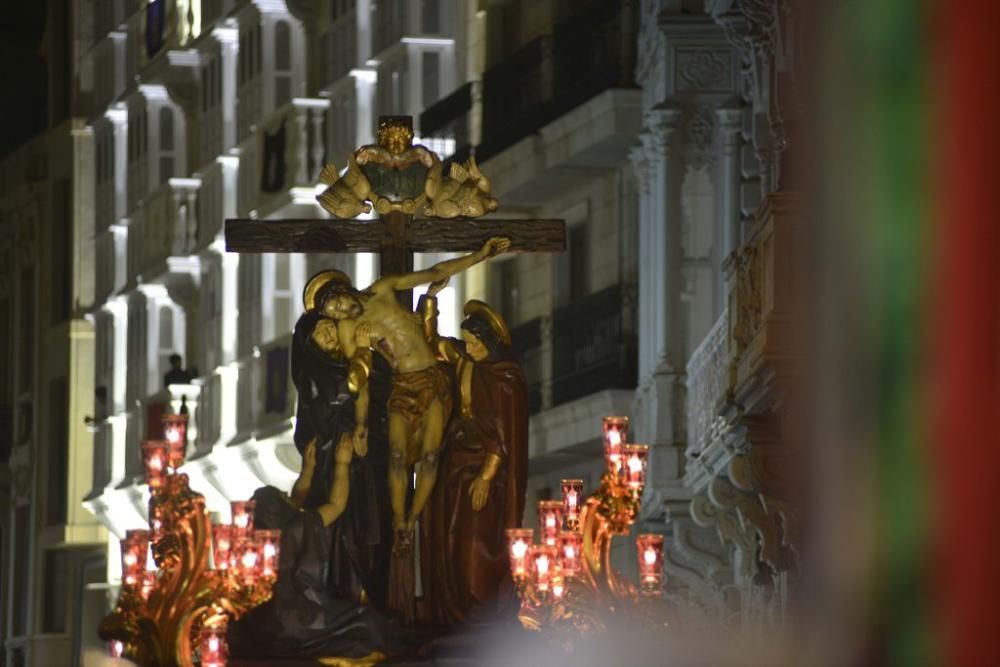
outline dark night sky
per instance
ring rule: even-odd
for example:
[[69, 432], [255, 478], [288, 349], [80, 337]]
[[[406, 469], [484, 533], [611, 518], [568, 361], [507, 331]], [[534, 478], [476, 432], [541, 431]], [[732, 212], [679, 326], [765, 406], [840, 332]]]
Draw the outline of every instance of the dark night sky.
[[47, 128], [47, 102], [46, 65], [40, 53], [45, 25], [45, 2], [5, 2], [0, 17], [0, 120], [0, 157], [5, 156], [18, 146]]

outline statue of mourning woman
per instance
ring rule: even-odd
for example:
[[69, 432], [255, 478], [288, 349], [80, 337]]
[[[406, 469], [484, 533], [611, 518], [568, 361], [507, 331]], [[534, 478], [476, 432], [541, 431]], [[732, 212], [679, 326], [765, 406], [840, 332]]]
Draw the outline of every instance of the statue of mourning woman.
[[[365, 370], [371, 401], [358, 401], [349, 389], [353, 370], [338, 344], [336, 325], [319, 313], [316, 305], [330, 288], [350, 282], [348, 276], [338, 271], [324, 271], [310, 279], [304, 294], [305, 311], [296, 325], [292, 346], [292, 377], [299, 396], [294, 440], [303, 458], [301, 471], [289, 494], [269, 486], [255, 491], [255, 526], [282, 530], [278, 575], [272, 599], [247, 613], [230, 630], [231, 655], [239, 658], [352, 658], [362, 663], [377, 660], [400, 649], [384, 613], [392, 532], [387, 478], [388, 444], [385, 409], [389, 388], [389, 370], [376, 365]], [[358, 415], [367, 425], [367, 456], [356, 456]]]
[[517, 603], [510, 577], [506, 529], [521, 527], [527, 480], [528, 436], [527, 383], [514, 355], [508, 326], [497, 312], [482, 301], [472, 300], [465, 304], [461, 341], [437, 335], [436, 293], [444, 286], [443, 282], [432, 285], [419, 308], [425, 320], [425, 330], [440, 359], [454, 370], [454, 411], [445, 432], [440, 473], [429, 504], [421, 518], [421, 572], [424, 592], [423, 613], [425, 623], [440, 627], [494, 622], [515, 614]]

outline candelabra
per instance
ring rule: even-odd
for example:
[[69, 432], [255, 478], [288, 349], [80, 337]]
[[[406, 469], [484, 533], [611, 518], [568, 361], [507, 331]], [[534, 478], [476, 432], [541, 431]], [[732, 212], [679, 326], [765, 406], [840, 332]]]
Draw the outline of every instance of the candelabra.
[[667, 610], [661, 595], [663, 580], [663, 535], [645, 534], [637, 536], [639, 586], [634, 585], [619, 574], [611, 565], [611, 550], [613, 537], [628, 535], [641, 507], [641, 496], [646, 480], [649, 446], [628, 443], [628, 417], [606, 417], [603, 423], [606, 470], [599, 487], [591, 496], [583, 500], [583, 481], [576, 479], [561, 480], [562, 501], [539, 501], [539, 544], [533, 544], [534, 531], [530, 529], [507, 530], [511, 570], [521, 601], [519, 620], [528, 630], [570, 630], [574, 632], [603, 631], [613, 619], [662, 628], [666, 624]]
[[211, 525], [203, 496], [190, 489], [188, 475], [177, 472], [185, 457], [187, 415], [164, 416], [164, 440], [146, 440], [142, 448], [145, 477], [151, 493], [149, 504], [149, 530], [129, 530], [121, 541], [122, 565], [121, 591], [114, 611], [102, 620], [98, 630], [114, 657], [126, 657], [144, 666], [224, 667], [226, 660], [225, 632], [227, 623], [268, 599], [275, 581], [279, 539], [278, 531], [253, 531], [253, 501], [233, 502], [233, 525]]

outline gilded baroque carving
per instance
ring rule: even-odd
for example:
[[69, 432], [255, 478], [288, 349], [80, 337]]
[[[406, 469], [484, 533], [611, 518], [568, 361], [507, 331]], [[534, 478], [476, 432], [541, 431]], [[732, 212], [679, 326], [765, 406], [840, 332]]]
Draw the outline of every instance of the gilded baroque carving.
[[724, 50], [679, 50], [676, 56], [676, 87], [679, 92], [708, 92], [723, 91], [729, 88], [729, 74], [731, 66], [730, 53]]

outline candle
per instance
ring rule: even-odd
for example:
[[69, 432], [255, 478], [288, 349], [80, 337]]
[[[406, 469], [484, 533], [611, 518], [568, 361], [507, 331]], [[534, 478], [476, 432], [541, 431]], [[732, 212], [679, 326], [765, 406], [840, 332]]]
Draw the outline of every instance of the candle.
[[142, 577], [146, 564], [147, 554], [149, 547], [149, 531], [144, 529], [126, 530], [126, 536], [121, 541], [122, 583], [124, 587], [134, 590], [138, 590], [142, 582]]
[[567, 528], [576, 531], [579, 527], [580, 506], [582, 501], [583, 485], [583, 479], [563, 479], [561, 483], [563, 511]]
[[531, 574], [536, 591], [544, 598], [550, 590], [556, 567], [557, 548], [553, 546], [543, 544], [530, 547], [529, 555], [532, 569]]
[[228, 524], [215, 524], [212, 526], [213, 538], [213, 558], [215, 568], [219, 570], [225, 570], [229, 569], [232, 553], [232, 526]]
[[234, 569], [237, 575], [242, 579], [245, 584], [250, 585], [254, 584], [261, 572], [260, 561], [260, 554], [257, 545], [253, 540], [245, 538], [241, 538], [234, 541]]
[[603, 418], [604, 452], [609, 472], [616, 476], [620, 474], [621, 464], [621, 447], [628, 441], [629, 419], [624, 416], [611, 416]]
[[169, 449], [168, 464], [171, 470], [176, 471], [184, 462], [186, 451], [188, 414], [165, 414], [162, 418], [164, 437]]
[[260, 560], [260, 572], [262, 576], [267, 578], [276, 576], [278, 565], [278, 561], [280, 538], [280, 530], [254, 530], [254, 539], [257, 544]]
[[664, 536], [655, 534], [640, 534], [636, 540], [640, 586], [645, 594], [655, 594], [660, 591], [663, 580], [663, 550]]
[[528, 554], [533, 541], [533, 529], [508, 529], [507, 532], [510, 562], [512, 577], [518, 583], [525, 581], [528, 575]]
[[560, 566], [563, 573], [567, 578], [573, 578], [580, 572], [582, 565], [582, 535], [574, 531], [563, 531], [560, 536], [559, 545], [559, 555]]
[[109, 653], [111, 657], [115, 658], [119, 658], [123, 657], [124, 653], [124, 643], [119, 640], [111, 640], [109, 643]]
[[248, 537], [252, 534], [253, 528], [253, 523], [254, 501], [249, 500], [247, 501], [232, 501], [231, 505], [233, 533], [233, 540]]
[[559, 535], [562, 530], [562, 521], [563, 505], [562, 501], [548, 500], [538, 502], [538, 510], [539, 524], [541, 532], [541, 539], [544, 544], [555, 547], [557, 544]]
[[168, 446], [165, 441], [155, 440], [147, 440], [142, 445], [142, 451], [146, 481], [151, 491], [155, 491], [162, 487], [166, 473], [168, 458]]
[[202, 627], [200, 638], [200, 663], [202, 667], [225, 667], [228, 656], [228, 649], [225, 638], [227, 622], [223, 619], [209, 626]]
[[649, 451], [648, 445], [630, 444], [622, 447], [622, 454], [625, 464], [622, 468], [622, 482], [626, 484], [630, 490], [636, 493], [640, 492], [645, 485]]

